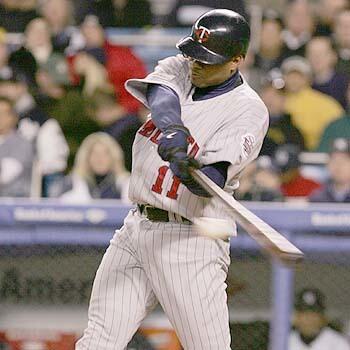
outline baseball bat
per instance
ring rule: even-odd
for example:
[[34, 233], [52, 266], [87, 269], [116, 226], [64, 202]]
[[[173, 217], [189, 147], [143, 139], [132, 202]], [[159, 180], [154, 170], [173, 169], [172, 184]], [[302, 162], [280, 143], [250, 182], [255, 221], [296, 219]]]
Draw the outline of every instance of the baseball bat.
[[213, 196], [221, 200], [231, 212], [233, 217], [248, 234], [268, 253], [283, 263], [288, 264], [294, 264], [300, 262], [303, 258], [304, 254], [294, 245], [281, 234], [245, 207], [226, 192], [199, 170], [192, 168], [191, 173], [195, 180], [209, 193]]

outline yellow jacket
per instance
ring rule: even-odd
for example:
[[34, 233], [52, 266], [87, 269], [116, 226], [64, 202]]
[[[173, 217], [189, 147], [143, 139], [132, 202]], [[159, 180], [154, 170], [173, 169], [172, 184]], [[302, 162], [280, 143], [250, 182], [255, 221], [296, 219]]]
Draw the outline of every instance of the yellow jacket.
[[312, 89], [310, 86], [296, 93], [289, 93], [286, 97], [286, 111], [291, 114], [292, 120], [295, 125], [302, 133], [305, 139], [305, 145], [308, 150], [314, 150], [318, 144], [323, 131], [328, 124], [335, 119], [341, 116], [344, 112], [340, 104], [336, 100], [329, 96]]

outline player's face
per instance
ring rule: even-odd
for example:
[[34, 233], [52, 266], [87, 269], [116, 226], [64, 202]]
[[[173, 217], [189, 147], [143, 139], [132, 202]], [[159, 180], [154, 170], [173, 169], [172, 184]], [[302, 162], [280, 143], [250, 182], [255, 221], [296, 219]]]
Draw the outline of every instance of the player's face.
[[222, 64], [210, 65], [202, 63], [191, 58], [189, 58], [190, 62], [191, 74], [191, 81], [194, 86], [201, 88], [218, 85], [222, 83], [228, 79], [236, 70], [239, 64], [242, 60], [242, 57], [237, 57], [228, 62]]

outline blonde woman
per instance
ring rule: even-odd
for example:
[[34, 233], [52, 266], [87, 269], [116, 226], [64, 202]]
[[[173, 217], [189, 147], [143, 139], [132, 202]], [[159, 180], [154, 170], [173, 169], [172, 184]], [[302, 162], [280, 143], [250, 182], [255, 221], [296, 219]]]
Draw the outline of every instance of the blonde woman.
[[127, 203], [128, 201], [128, 192], [129, 174], [126, 170], [124, 164], [124, 156], [121, 147], [112, 137], [105, 133], [101, 132], [97, 132], [90, 135], [84, 139], [77, 153], [74, 166], [71, 175], [66, 178], [63, 186], [66, 191], [59, 197], [64, 201], [86, 203], [93, 199], [120, 199]]

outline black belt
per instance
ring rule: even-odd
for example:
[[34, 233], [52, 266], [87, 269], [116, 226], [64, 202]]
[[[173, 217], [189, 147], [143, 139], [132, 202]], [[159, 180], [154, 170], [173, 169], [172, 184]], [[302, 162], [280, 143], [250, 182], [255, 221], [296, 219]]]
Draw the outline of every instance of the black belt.
[[173, 213], [145, 204], [137, 204], [138, 209], [141, 215], [143, 215], [147, 217], [150, 221], [159, 222], [176, 222], [188, 224], [192, 224], [192, 222], [178, 214]]

